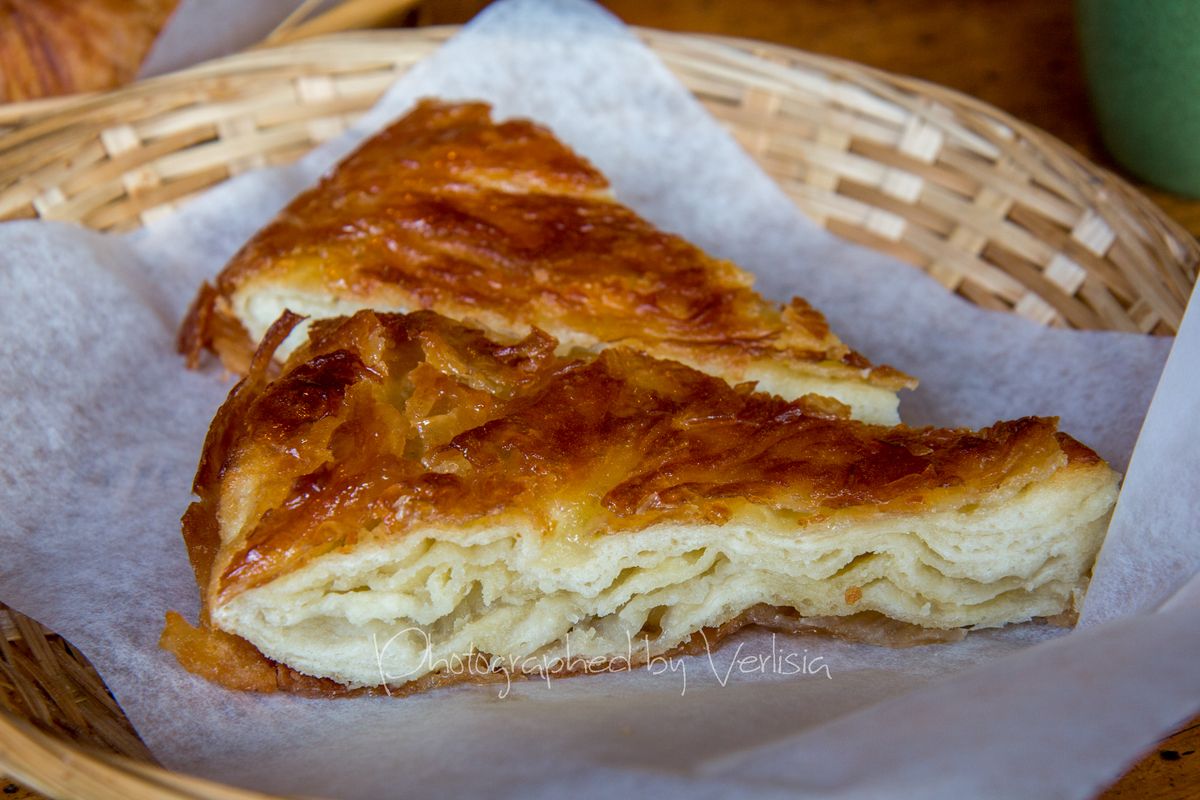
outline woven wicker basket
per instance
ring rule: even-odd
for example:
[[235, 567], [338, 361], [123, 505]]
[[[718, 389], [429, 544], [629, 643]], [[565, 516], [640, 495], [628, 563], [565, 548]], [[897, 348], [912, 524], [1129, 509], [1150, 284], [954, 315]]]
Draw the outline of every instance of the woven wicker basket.
[[[980, 102], [945, 89], [845, 62], [755, 42], [642, 30], [641, 36], [810, 217], [839, 235], [899, 256], [979, 305], [1015, 312], [1047, 325], [1165, 334], [1175, 332], [1196, 276], [1200, 244], [1140, 194], [1056, 140]], [[453, 33], [451, 28], [344, 34], [241, 54], [107, 94], [0, 109], [0, 219], [31, 217], [77, 221], [102, 230], [130, 230], [170, 211], [189, 196], [238, 172], [293, 159], [342, 130], [375, 101], [391, 82]], [[0, 770], [54, 796], [100, 798], [263, 797], [158, 769], [85, 659], [65, 641], [26, 618], [0, 605]]]

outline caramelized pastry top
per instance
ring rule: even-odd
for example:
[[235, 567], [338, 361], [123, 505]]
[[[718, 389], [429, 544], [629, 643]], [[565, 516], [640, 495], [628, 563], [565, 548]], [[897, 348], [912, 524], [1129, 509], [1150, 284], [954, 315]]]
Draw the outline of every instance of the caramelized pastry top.
[[519, 342], [498, 345], [477, 331], [427, 311], [406, 315], [360, 312], [353, 317], [318, 322], [275, 379], [270, 376], [273, 350], [300, 319], [287, 315], [271, 329], [248, 375], [220, 410], [207, 440], [195, 487], [200, 497], [183, 523], [199, 581], [210, 598], [259, 585], [319, 555], [355, 545], [365, 538], [402, 536], [419, 525], [461, 527], [494, 514], [519, 519], [535, 535], [573, 539], [616, 534], [666, 520], [724, 522], [735, 508], [759, 506], [803, 533], [808, 522], [957, 508], [999, 497], [1070, 464], [1099, 463], [1096, 454], [1057, 431], [1053, 419], [1025, 418], [977, 431], [874, 426], [850, 420], [839, 402], [811, 396], [791, 402], [725, 383], [683, 365], [616, 348], [574, 359], [554, 355], [556, 341], [538, 330]]
[[895, 389], [913, 385], [912, 379], [888, 367], [873, 367], [833, 335], [821, 314], [799, 298], [784, 308], [765, 300], [751, 289], [752, 277], [731, 263], [714, 259], [679, 237], [665, 233], [611, 198], [606, 178], [541, 127], [525, 120], [493, 123], [487, 104], [449, 104], [427, 101], [354, 152], [315, 187], [300, 195], [233, 258], [213, 287], [201, 292], [180, 343], [194, 358], [201, 346], [216, 346], [228, 364], [239, 364], [235, 314], [235, 295], [282, 287], [374, 309], [431, 309], [455, 318], [476, 320], [493, 330], [523, 331], [534, 325], [567, 340], [573, 331], [605, 344], [623, 344], [658, 356], [738, 367], [756, 359], [772, 358], [785, 365], [816, 364], [833, 375]]

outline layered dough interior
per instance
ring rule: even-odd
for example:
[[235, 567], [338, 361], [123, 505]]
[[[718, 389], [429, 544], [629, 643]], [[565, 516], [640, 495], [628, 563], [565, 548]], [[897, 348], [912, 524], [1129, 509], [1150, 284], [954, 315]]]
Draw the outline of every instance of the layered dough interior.
[[212, 609], [217, 626], [247, 639], [265, 655], [308, 675], [329, 678], [352, 687], [398, 685], [465, 663], [471, 654], [487, 654], [512, 673], [574, 665], [571, 659], [638, 659], [670, 652], [702, 629], [716, 627], [761, 604], [778, 607], [805, 617], [844, 616], [867, 610], [927, 628], [992, 627], [1072, 610], [1103, 537], [1116, 488], [1104, 467], [1064, 468], [1049, 479], [1004, 492], [986, 502], [933, 513], [878, 516], [861, 521], [837, 517], [796, 530], [794, 522], [747, 504], [722, 525], [665, 523], [582, 541], [566, 536], [544, 536], [516, 514], [482, 520], [465, 529], [415, 528], [400, 536], [324, 556]]

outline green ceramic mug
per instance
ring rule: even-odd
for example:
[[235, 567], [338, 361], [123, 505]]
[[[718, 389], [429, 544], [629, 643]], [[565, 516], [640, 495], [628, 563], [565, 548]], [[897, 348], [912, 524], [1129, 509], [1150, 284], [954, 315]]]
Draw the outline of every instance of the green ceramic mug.
[[1116, 159], [1136, 175], [1160, 187], [1200, 198], [1200, 0], [1076, 0], [1077, 23], [1092, 103], [1105, 144]]

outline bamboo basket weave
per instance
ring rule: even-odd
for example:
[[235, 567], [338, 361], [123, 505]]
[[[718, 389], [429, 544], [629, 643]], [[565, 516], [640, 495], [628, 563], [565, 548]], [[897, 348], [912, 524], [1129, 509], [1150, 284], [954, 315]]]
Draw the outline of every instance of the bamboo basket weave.
[[[1179, 325], [1200, 261], [1200, 244], [1138, 192], [1046, 134], [980, 102], [940, 87], [850, 63], [757, 42], [640, 30], [643, 39], [810, 217], [839, 236], [897, 255], [981, 307], [1011, 311], [1046, 325], [1170, 335]], [[128, 231], [170, 212], [190, 196], [239, 172], [294, 159], [340, 132], [372, 104], [397, 77], [454, 33], [452, 27], [349, 33], [247, 52], [110, 93], [0, 108], [0, 219], [35, 218], [75, 221], [99, 230]], [[100, 798], [260, 798], [265, 796], [169, 772], [157, 767], [86, 660], [64, 640], [13, 610], [0, 608], [0, 771], [54, 796]]]

